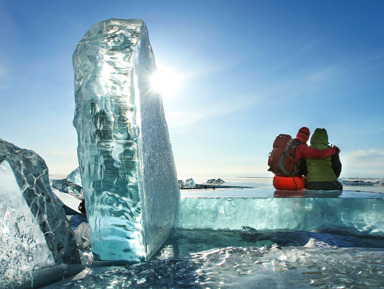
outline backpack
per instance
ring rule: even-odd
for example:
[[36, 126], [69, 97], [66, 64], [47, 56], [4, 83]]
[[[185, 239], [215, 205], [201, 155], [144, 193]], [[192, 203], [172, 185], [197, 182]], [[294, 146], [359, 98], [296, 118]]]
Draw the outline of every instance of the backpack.
[[273, 148], [269, 155], [268, 160], [269, 171], [273, 172], [275, 175], [282, 176], [295, 176], [299, 171], [298, 165], [295, 162], [294, 156], [296, 151], [297, 146], [301, 144], [301, 142], [294, 140], [290, 135], [284, 134], [279, 134], [275, 139], [273, 144]]

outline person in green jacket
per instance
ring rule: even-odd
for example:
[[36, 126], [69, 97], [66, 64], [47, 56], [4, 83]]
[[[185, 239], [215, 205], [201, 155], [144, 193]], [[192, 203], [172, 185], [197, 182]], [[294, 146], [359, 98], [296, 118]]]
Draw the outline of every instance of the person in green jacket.
[[[340, 175], [342, 166], [340, 160], [338, 153], [330, 157], [325, 158], [321, 159], [306, 159], [307, 172], [306, 189], [315, 190], [342, 190], [343, 188], [342, 184], [337, 180]], [[323, 128], [317, 128], [313, 134], [310, 140], [310, 147], [316, 149], [323, 150], [329, 148], [328, 138], [327, 131]]]

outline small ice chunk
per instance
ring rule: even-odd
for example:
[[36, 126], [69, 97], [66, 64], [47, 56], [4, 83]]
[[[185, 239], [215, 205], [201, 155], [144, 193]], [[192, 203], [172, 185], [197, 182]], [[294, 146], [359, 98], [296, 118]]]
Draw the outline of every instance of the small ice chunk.
[[190, 178], [186, 180], [185, 184], [185, 188], [196, 188], [196, 184], [193, 178]]
[[208, 179], [206, 182], [206, 183], [211, 184], [222, 184], [226, 182], [220, 178], [217, 179]]

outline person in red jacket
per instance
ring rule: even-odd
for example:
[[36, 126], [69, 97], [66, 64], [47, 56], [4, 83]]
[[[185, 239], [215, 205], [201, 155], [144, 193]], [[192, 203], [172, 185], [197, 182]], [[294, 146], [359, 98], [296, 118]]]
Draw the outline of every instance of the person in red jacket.
[[310, 130], [306, 127], [301, 127], [296, 136], [293, 140], [291, 147], [295, 147], [294, 157], [294, 161], [296, 165], [296, 169], [292, 177], [288, 177], [280, 176], [275, 175], [273, 181], [273, 186], [278, 190], [301, 190], [305, 188], [305, 177], [307, 172], [305, 159], [322, 159], [333, 155], [339, 153], [340, 150], [336, 146], [323, 150], [319, 150], [311, 148], [307, 144], [310, 134]]

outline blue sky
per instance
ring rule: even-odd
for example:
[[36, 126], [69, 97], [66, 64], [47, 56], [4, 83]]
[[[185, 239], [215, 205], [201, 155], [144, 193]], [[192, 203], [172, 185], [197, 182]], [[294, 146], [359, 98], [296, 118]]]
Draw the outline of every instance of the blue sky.
[[340, 147], [343, 166], [342, 177], [384, 177], [384, 124], [383, 120], [384, 88], [384, 1], [329, 0], [233, 1], [145, 1], [92, 1], [0, 0], [0, 137], [20, 147], [34, 150], [46, 160], [51, 174], [67, 174], [77, 167], [77, 135], [72, 123], [74, 112], [74, 102], [72, 56], [77, 44], [93, 23], [112, 18], [141, 18], [146, 23], [159, 70], [173, 72], [173, 92], [162, 94], [179, 178], [187, 177], [272, 176], [267, 171], [267, 157], [275, 137], [279, 133], [295, 134], [302, 125], [313, 130], [318, 127], [327, 129], [331, 143]]

